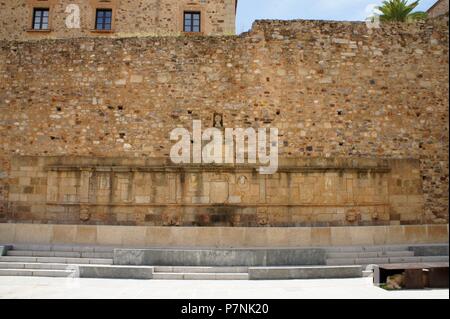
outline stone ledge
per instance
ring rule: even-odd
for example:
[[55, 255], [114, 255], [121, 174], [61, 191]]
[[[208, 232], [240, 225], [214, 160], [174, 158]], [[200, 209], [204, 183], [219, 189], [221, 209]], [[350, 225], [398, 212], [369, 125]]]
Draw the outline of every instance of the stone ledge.
[[309, 248], [299, 249], [198, 249], [115, 249], [114, 254], [114, 265], [141, 265], [162, 266], [225, 267], [275, 266], [298, 265], [325, 265], [326, 252], [325, 249]]
[[[149, 166], [145, 167], [135, 166], [64, 166], [49, 166], [45, 168], [48, 171], [68, 172], [73, 171], [85, 171], [108, 172], [166, 172], [170, 173], [183, 172], [246, 172], [257, 171], [258, 167], [247, 165], [243, 166], [233, 165], [217, 165], [210, 164], [202, 166], [197, 165], [171, 166]], [[389, 173], [391, 170], [389, 166], [360, 166], [356, 167], [348, 166], [328, 166], [312, 166], [308, 167], [288, 166], [280, 166], [277, 171], [278, 173], [295, 172], [316, 172], [353, 171], [362, 172], [385, 173]]]
[[258, 228], [232, 227], [158, 227], [136, 226], [94, 226], [72, 225], [28, 224], [0, 224], [0, 243], [29, 244], [62, 244], [125, 247], [129, 248], [186, 247], [240, 248], [315, 247], [330, 247], [368, 245], [394, 245], [439, 244], [448, 243], [448, 224], [438, 225], [382, 226], [322, 227], [262, 227]]
[[314, 266], [312, 267], [261, 267], [249, 268], [249, 280], [281, 280], [304, 279], [315, 279], [348, 278], [355, 278], [362, 277], [362, 266]]
[[97, 266], [99, 265], [91, 266], [82, 265], [78, 266], [80, 278], [100, 278], [123, 279], [153, 279], [153, 267], [142, 267], [120, 266]]
[[[183, 204], [165, 203], [81, 203], [59, 202], [45, 202], [46, 205], [63, 206], [69, 207], [73, 206], [94, 207], [100, 206], [101, 207], [127, 207], [131, 205], [134, 207], [201, 207], [216, 208], [239, 207], [311, 207], [322, 207], [345, 208], [371, 207], [382, 206], [390, 206], [386, 203], [379, 203], [375, 202], [371, 203], [343, 204], [335, 203], [309, 203], [305, 204], [295, 203], [282, 204], [272, 203], [251, 203], [247, 204], [237, 203], [223, 203], [219, 205], [207, 203], [181, 203]], [[27, 202], [16, 201], [17, 204], [26, 204]]]
[[[183, 165], [183, 168], [172, 163], [169, 157], [135, 158], [136, 157], [104, 157], [82, 156], [19, 156], [15, 155], [12, 169], [18, 169], [22, 166], [41, 166], [50, 169], [108, 168], [120, 169], [129, 168], [154, 168], [162, 169], [166, 168], [185, 169], [205, 168], [210, 167], [214, 169], [221, 168], [230, 168], [250, 169], [260, 165], [246, 164], [225, 164], [221, 165], [213, 164], [203, 165], [195, 164]], [[322, 157], [280, 157], [278, 162], [280, 169], [286, 168], [291, 169], [303, 168], [308, 169], [356, 169], [361, 168], [366, 170], [373, 169], [388, 169], [396, 159], [390, 158], [364, 157], [332, 157], [328, 158]], [[410, 158], [404, 158], [401, 160], [418, 161], [418, 159]]]

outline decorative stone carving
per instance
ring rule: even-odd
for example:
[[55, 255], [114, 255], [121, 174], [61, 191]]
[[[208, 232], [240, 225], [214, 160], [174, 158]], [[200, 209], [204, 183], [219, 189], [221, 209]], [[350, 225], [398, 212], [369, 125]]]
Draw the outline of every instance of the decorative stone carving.
[[231, 226], [239, 226], [241, 222], [241, 216], [239, 214], [235, 214], [232, 218], [231, 224], [233, 225]]
[[91, 214], [89, 210], [89, 207], [85, 206], [81, 206], [80, 209], [79, 217], [81, 221], [85, 222], [90, 220], [91, 216]]
[[257, 212], [257, 222], [259, 226], [267, 226], [269, 224], [269, 220], [267, 211], [263, 210]]
[[239, 175], [238, 181], [238, 185], [242, 187], [246, 185], [247, 183], [247, 177], [243, 175], [241, 175], [240, 177]]
[[360, 218], [360, 212], [355, 209], [349, 209], [346, 213], [346, 221], [352, 223], [358, 221]]
[[375, 221], [379, 219], [380, 216], [379, 216], [378, 212], [373, 212], [371, 218], [372, 216], [372, 220], [376, 220]]
[[213, 123], [213, 127], [220, 129], [222, 129], [224, 127], [223, 122], [223, 115], [218, 113], [214, 113], [213, 119], [214, 119]]
[[[233, 225], [245, 227], [266, 226], [273, 227], [331, 225], [387, 225], [405, 220], [405, 216], [411, 219], [423, 217], [423, 201], [420, 193], [416, 194], [416, 189], [406, 185], [397, 186], [397, 180], [420, 179], [419, 161], [403, 161], [394, 163], [402, 169], [390, 173], [389, 169], [367, 160], [362, 163], [346, 162], [333, 166], [325, 160], [297, 160], [297, 166], [282, 166], [279, 174], [272, 176], [254, 174], [251, 168], [217, 167], [186, 167], [181, 171], [161, 160], [154, 160], [122, 158], [118, 159], [55, 158], [43, 157], [33, 161], [26, 158], [17, 158], [11, 176], [20, 176], [14, 180], [19, 187], [14, 187], [8, 196], [15, 218], [22, 220], [29, 218], [31, 210], [40, 210], [45, 203], [45, 222], [67, 223], [76, 221], [100, 224], [162, 226], [224, 226]], [[375, 172], [360, 180], [357, 167], [367, 167], [372, 165]], [[335, 180], [331, 189], [325, 190], [326, 179], [331, 177]], [[400, 211], [406, 204], [408, 209], [406, 214]], [[21, 201], [31, 200], [28, 206]], [[351, 191], [352, 202], [347, 201]]]
[[163, 225], [166, 226], [180, 226], [181, 220], [180, 216], [172, 213], [163, 213], [162, 217]]

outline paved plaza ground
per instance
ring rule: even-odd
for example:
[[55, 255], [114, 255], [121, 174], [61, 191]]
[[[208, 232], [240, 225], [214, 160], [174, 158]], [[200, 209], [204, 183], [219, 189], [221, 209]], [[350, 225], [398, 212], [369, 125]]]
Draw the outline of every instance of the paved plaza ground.
[[76, 279], [33, 277], [0, 277], [0, 298], [76, 298], [98, 298], [107, 299], [111, 298], [126, 299], [130, 298], [137, 299], [276, 299], [389, 299], [429, 299], [449, 299], [449, 289], [402, 291], [386, 291], [372, 285], [371, 278], [341, 279], [308, 280], [266, 281], [177, 281], [98, 279]]

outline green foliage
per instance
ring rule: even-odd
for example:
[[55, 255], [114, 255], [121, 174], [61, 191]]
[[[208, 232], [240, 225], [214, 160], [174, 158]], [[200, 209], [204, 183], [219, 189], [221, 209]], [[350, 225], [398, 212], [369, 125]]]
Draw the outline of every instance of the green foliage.
[[412, 12], [419, 4], [419, 0], [415, 1], [408, 5], [408, 0], [387, 0], [382, 2], [382, 6], [377, 8], [382, 14], [379, 19], [384, 22], [388, 21], [407, 22], [411, 22], [421, 20], [425, 20], [427, 17], [427, 13], [418, 11], [419, 12]]

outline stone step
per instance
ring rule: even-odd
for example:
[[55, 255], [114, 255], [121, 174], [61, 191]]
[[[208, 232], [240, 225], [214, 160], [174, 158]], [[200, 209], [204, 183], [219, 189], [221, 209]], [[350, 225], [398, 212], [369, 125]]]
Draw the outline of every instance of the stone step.
[[147, 266], [130, 266], [108, 265], [79, 265], [78, 268], [80, 278], [99, 278], [122, 279], [153, 279], [153, 267]]
[[[34, 271], [41, 276], [46, 277], [54, 277], [58, 276], [65, 277], [62, 273], [52, 271], [65, 271], [73, 275], [74, 278], [102, 278], [125, 279], [152, 279], [153, 271], [153, 267], [143, 266], [123, 266], [107, 265], [85, 264], [75, 265], [77, 264], [63, 264], [41, 263], [30, 263], [8, 262], [0, 262], [0, 271], [5, 269], [4, 276], [16, 276], [24, 276], [26, 275], [33, 276]], [[19, 270], [24, 270], [21, 272], [16, 272]], [[42, 270], [45, 272], [38, 272]], [[12, 270], [7, 272], [6, 270]]]
[[431, 262], [445, 262], [449, 261], [449, 256], [417, 256], [415, 257], [388, 257], [366, 258], [337, 258], [327, 259], [326, 262], [327, 265], [364, 265], [362, 266], [373, 264], [377, 264], [402, 263], [408, 263]]
[[106, 252], [113, 253], [115, 247], [103, 246], [98, 246], [94, 247], [90, 246], [68, 245], [47, 245], [25, 244], [15, 244], [11, 246], [13, 246], [13, 250], [30, 251], [49, 251], [72, 252]]
[[395, 257], [389, 258], [390, 263], [405, 263], [424, 262], [448, 262], [449, 260], [449, 256], [417, 256], [415, 257]]
[[59, 270], [37, 269], [15, 269], [11, 268], [13, 269], [0, 269], [0, 276], [24, 276], [47, 277], [68, 277], [72, 275], [73, 275], [73, 271], [69, 270]]
[[55, 257], [78, 258], [106, 258], [113, 259], [113, 252], [84, 252], [62, 251], [47, 251], [33, 250], [35, 251], [27, 250], [10, 250], [7, 252], [7, 256], [20, 256], [27, 257], [25, 256], [42, 257]]
[[14, 256], [0, 256], [0, 262], [13, 262], [36, 263], [49, 263], [72, 264], [94, 264], [113, 265], [113, 259], [101, 258], [77, 258], [55, 257], [46, 257]]
[[342, 278], [361, 278], [363, 269], [360, 265], [346, 265], [344, 266], [297, 266], [275, 267], [253, 267], [249, 268], [249, 276], [250, 280], [282, 280], [305, 279], [319, 279]]
[[175, 273], [171, 272], [167, 273], [159, 272], [154, 272], [153, 275], [153, 279], [158, 280], [248, 280], [249, 278], [248, 273]]
[[333, 247], [327, 248], [327, 251], [331, 253], [336, 252], [373, 252], [402, 251], [406, 251], [408, 250], [408, 246], [402, 245], [388, 245], [384, 246], [357, 246], [337, 247]]
[[155, 273], [248, 273], [248, 267], [192, 267], [170, 266], [157, 266], [153, 268]]
[[378, 251], [376, 252], [338, 252], [328, 253], [327, 256], [329, 259], [338, 258], [365, 258], [388, 257], [413, 257], [415, 252], [411, 251]]
[[68, 264], [46, 263], [35, 263], [15, 262], [0, 262], [0, 269], [35, 269], [56, 270], [70, 270], [73, 266], [72, 264]]

